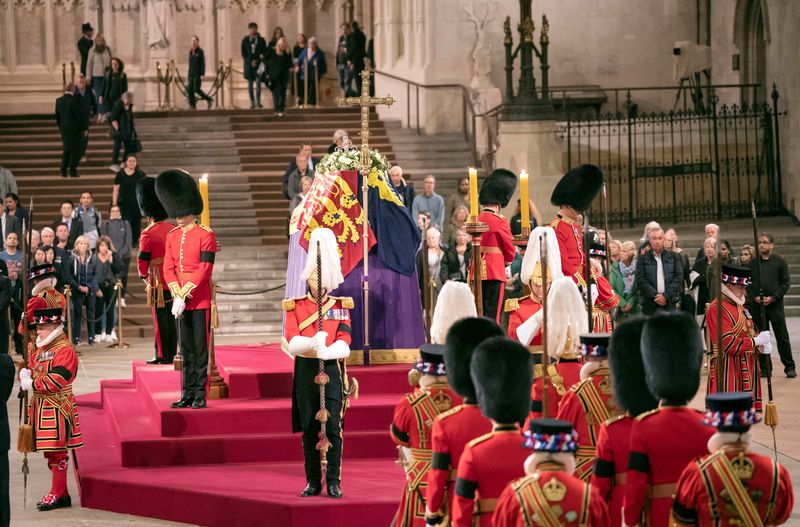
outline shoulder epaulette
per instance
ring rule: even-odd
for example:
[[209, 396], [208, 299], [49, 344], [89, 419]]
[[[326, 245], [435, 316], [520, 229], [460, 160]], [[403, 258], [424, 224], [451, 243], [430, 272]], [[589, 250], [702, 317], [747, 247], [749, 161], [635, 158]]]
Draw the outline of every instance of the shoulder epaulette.
[[330, 298], [332, 298], [338, 300], [341, 304], [344, 309], [353, 309], [354, 307], [354, 301], [352, 297], [335, 297], [331, 296]]
[[647, 418], [660, 412], [660, 408], [657, 408], [652, 410], [645, 412], [641, 414], [636, 417], [636, 422], [641, 421]]
[[505, 305], [504, 310], [507, 313], [515, 311], [519, 309], [519, 299], [517, 298], [510, 298], [505, 301]]
[[287, 312], [290, 311], [294, 310], [296, 306], [296, 303], [294, 298], [288, 298], [282, 300], [282, 309]]
[[180, 229], [180, 226], [176, 226], [174, 227], [170, 230], [168, 234], [177, 230]]
[[463, 409], [463, 405], [459, 405], [438, 415], [438, 418], [440, 421], [457, 414]]
[[485, 434], [474, 439], [470, 441], [469, 441], [467, 445], [471, 448], [472, 448], [481, 443], [486, 441], [495, 435], [491, 432], [486, 434]]
[[605, 422], [606, 427], [608, 427], [622, 420], [626, 417], [627, 417], [627, 414], [623, 414], [616, 416], [609, 419]]
[[561, 219], [557, 217], [551, 221], [549, 225], [550, 227], [555, 228], [561, 220]]
[[146, 232], [153, 228], [156, 224], [154, 221], [153, 223], [151, 223], [146, 227], [142, 230], [142, 233]]
[[415, 405], [425, 398], [429, 396], [429, 392], [421, 389], [414, 392], [406, 394], [406, 398], [410, 405], [414, 406]]
[[198, 226], [202, 228], [208, 232], [213, 232], [213, 230], [209, 227], [205, 225], [201, 224], [197, 224]]

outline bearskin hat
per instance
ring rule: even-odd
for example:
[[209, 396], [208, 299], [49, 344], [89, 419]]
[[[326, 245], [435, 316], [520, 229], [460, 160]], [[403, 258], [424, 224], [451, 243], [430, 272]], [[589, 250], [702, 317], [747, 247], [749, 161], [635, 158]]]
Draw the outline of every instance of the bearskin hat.
[[507, 169], [497, 168], [484, 180], [479, 192], [479, 201], [481, 205], [489, 205], [498, 204], [503, 207], [507, 206], [517, 187], [517, 176]]
[[526, 347], [505, 337], [494, 337], [484, 341], [475, 348], [470, 364], [470, 371], [476, 392], [478, 404], [483, 415], [500, 423], [515, 423], [525, 420], [530, 410], [530, 397], [532, 381], [532, 368], [531, 355]]
[[588, 209], [592, 201], [602, 188], [603, 184], [603, 173], [596, 165], [584, 164], [569, 171], [562, 177], [555, 187], [551, 196], [551, 204], [555, 206], [568, 205], [580, 212]]
[[641, 345], [647, 385], [651, 393], [656, 397], [673, 405], [683, 405], [693, 398], [699, 388], [703, 349], [699, 328], [694, 318], [683, 313], [653, 315], [644, 324], [641, 340]]
[[641, 349], [641, 337], [646, 317], [634, 317], [623, 322], [616, 326], [612, 335], [610, 345], [609, 364], [611, 372], [611, 379], [615, 398], [619, 406], [624, 410], [635, 416], [658, 407], [658, 401], [649, 390], [645, 378], [645, 372]]
[[158, 199], [169, 216], [175, 218], [191, 215], [200, 215], [203, 210], [203, 202], [196, 182], [188, 172], [180, 169], [172, 169], [161, 173], [156, 180], [155, 189]]
[[170, 217], [159, 200], [155, 189], [156, 179], [151, 177], [145, 177], [136, 184], [136, 196], [141, 214], [146, 217], [150, 217], [157, 221], [162, 221]]
[[470, 375], [470, 362], [475, 348], [486, 339], [503, 336], [504, 332], [494, 321], [484, 317], [477, 318], [471, 317], [459, 320], [452, 324], [447, 334], [444, 359], [448, 378], [448, 383], [455, 392], [465, 398], [476, 401], [475, 388]]

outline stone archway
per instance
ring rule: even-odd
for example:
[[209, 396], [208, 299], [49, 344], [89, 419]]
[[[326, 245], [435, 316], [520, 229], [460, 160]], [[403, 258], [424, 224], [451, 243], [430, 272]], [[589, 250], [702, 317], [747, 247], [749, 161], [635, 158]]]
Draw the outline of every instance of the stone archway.
[[767, 4], [766, 0], [737, 0], [734, 33], [734, 43], [738, 47], [740, 55], [740, 78], [742, 83], [757, 83], [761, 85], [756, 91], [755, 99], [751, 90], [745, 90], [743, 103], [762, 103], [767, 101], [768, 92], [767, 77], [767, 61], [766, 57], [767, 47], [770, 41], [770, 31]]

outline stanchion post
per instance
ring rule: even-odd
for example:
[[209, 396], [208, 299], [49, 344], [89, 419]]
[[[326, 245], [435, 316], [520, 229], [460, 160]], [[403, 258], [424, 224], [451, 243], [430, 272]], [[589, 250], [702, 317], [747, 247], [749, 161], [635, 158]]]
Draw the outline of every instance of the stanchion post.
[[163, 109], [162, 99], [161, 94], [161, 69], [160, 62], [156, 62], [156, 70], [157, 76], [156, 80], [157, 88], [158, 108], [159, 110]]
[[75, 64], [72, 60], [70, 63], [70, 68], [71, 72], [70, 77], [70, 82], [73, 83], [75, 82], [75, 75], [76, 71]]
[[229, 59], [228, 66], [228, 81], [229, 83], [228, 88], [230, 104], [228, 108], [231, 109], [237, 109], [234, 100], [233, 75], [234, 72], [232, 64], [232, 59]]
[[177, 94], [176, 93], [177, 73], [177, 69], [174, 61], [170, 61], [170, 65], [172, 70], [171, 81], [171, 105], [170, 110], [175, 111], [177, 110], [176, 101]]
[[303, 103], [300, 107], [304, 109], [308, 108], [309, 104], [308, 97], [308, 75], [309, 71], [308, 66], [308, 60], [305, 60], [303, 64], [303, 72], [304, 76], [303, 81], [304, 88], [303, 97]]
[[62, 62], [62, 92], [66, 90], [66, 84], [67, 86], [66, 77], [66, 63]]
[[314, 71], [314, 76], [315, 98], [315, 109], [320, 107], [319, 101], [320, 99], [319, 82], [318, 65], [316, 60], [313, 61]]
[[117, 298], [117, 326], [118, 338], [117, 342], [107, 346], [110, 348], [127, 348], [131, 346], [123, 341], [123, 327], [122, 294], [122, 279], [117, 279], [115, 287]]
[[481, 236], [489, 230], [488, 225], [480, 221], [477, 216], [469, 218], [465, 225], [465, 230], [471, 237], [472, 253], [471, 251], [473, 281], [472, 279], [473, 293], [478, 317], [483, 316], [482, 283], [482, 278], [481, 273], [482, 269], [481, 248]]
[[64, 292], [66, 301], [66, 308], [67, 330], [68, 338], [71, 345], [74, 342], [72, 330], [72, 301], [71, 303], [72, 296], [71, 287], [68, 283], [64, 288]]
[[213, 279], [210, 284], [211, 286], [211, 299], [212, 303], [211, 314], [211, 323], [209, 343], [209, 362], [208, 366], [209, 372], [209, 383], [208, 398], [214, 400], [228, 398], [229, 394], [229, 390], [227, 385], [221, 376], [216, 365], [215, 350], [215, 330], [218, 326], [217, 316], [215, 316], [216, 310], [216, 294], [217, 286]]

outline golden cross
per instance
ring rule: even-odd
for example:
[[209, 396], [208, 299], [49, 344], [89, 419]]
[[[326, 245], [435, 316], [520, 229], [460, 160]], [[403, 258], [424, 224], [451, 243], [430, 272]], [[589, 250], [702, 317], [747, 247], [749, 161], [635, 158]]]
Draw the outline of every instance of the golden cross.
[[370, 135], [369, 126], [369, 110], [371, 106], [384, 105], [390, 106], [396, 101], [391, 97], [378, 98], [369, 96], [370, 79], [371, 71], [369, 68], [365, 68], [360, 74], [362, 78], [362, 88], [360, 97], [338, 97], [337, 102], [338, 106], [343, 106], [348, 105], [361, 107], [361, 169], [364, 176], [368, 175], [371, 164], [369, 152], [369, 139]]

